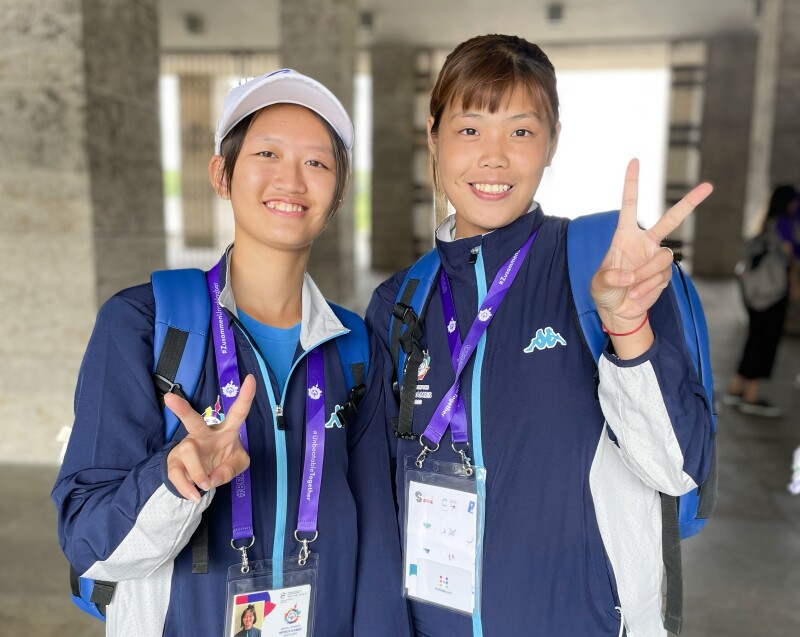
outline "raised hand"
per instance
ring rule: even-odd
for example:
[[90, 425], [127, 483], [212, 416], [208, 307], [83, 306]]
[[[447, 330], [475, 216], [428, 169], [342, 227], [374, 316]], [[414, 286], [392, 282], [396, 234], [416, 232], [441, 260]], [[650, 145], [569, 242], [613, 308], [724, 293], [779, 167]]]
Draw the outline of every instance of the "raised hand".
[[712, 191], [712, 184], [704, 183], [697, 186], [666, 212], [662, 218], [650, 229], [642, 230], [637, 223], [639, 161], [633, 158], [627, 168], [618, 225], [609, 250], [591, 282], [591, 292], [602, 321], [611, 332], [623, 333], [640, 325], [646, 313], [669, 283], [671, 277], [672, 251], [660, 246], [661, 241], [678, 227], [688, 216]]
[[238, 397], [220, 424], [209, 426], [200, 414], [196, 412], [188, 402], [174, 394], [165, 394], [165, 405], [174, 412], [185, 426], [188, 435], [170, 451], [167, 460], [168, 477], [178, 492], [186, 498], [195, 502], [199, 501], [200, 495], [195, 485], [205, 491], [229, 482], [249, 466], [249, 458], [242, 445], [239, 436], [239, 430], [251, 407], [256, 388], [255, 378], [249, 374], [242, 384]]

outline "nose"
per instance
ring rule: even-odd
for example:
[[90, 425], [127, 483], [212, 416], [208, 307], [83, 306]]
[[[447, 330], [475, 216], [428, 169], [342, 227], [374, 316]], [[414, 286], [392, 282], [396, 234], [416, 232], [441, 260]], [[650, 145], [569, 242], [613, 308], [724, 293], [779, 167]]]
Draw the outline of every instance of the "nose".
[[481, 168], [503, 168], [508, 166], [508, 158], [503, 141], [499, 136], [491, 135], [485, 135], [482, 141], [481, 152], [479, 159]]
[[305, 193], [306, 187], [303, 176], [302, 162], [285, 156], [280, 163], [277, 171], [273, 179], [273, 186], [280, 191], [290, 193]]

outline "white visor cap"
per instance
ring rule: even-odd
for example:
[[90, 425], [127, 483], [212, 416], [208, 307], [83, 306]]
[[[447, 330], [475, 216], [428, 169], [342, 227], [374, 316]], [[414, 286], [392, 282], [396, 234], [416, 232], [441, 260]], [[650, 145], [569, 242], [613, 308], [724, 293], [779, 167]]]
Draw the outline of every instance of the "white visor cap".
[[349, 152], [352, 148], [354, 133], [353, 125], [345, 109], [332, 92], [315, 80], [290, 69], [283, 69], [257, 77], [231, 89], [225, 97], [223, 111], [215, 136], [215, 154], [220, 154], [221, 141], [242, 119], [266, 106], [283, 103], [297, 104], [312, 110], [328, 122], [338, 134]]

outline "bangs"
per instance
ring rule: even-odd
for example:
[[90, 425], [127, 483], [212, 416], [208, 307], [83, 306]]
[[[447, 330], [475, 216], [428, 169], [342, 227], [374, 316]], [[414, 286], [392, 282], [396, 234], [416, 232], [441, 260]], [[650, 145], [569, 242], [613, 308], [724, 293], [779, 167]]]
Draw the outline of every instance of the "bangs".
[[537, 79], [526, 73], [512, 73], [499, 78], [495, 77], [480, 77], [472, 78], [462, 90], [453, 94], [449, 105], [452, 107], [459, 106], [464, 112], [485, 110], [493, 114], [510, 102], [515, 91], [522, 91], [530, 98], [536, 112], [547, 125], [552, 127], [557, 119], [550, 106], [550, 101], [546, 91]]
[[510, 102], [515, 91], [522, 91], [531, 99], [534, 108], [543, 122], [553, 131], [558, 120], [558, 114], [553, 111], [552, 96], [555, 92], [555, 86], [547, 87], [548, 83], [555, 84], [555, 76], [537, 73], [537, 69], [516, 66], [501, 73], [492, 65], [478, 65], [464, 73], [451, 85], [451, 96], [446, 105], [466, 111], [480, 111], [484, 110], [495, 113]]

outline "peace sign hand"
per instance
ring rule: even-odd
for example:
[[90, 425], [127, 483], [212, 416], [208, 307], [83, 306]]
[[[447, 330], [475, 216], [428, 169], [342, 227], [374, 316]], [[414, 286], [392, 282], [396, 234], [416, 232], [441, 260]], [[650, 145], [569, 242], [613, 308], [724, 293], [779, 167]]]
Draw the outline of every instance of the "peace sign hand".
[[200, 494], [194, 485], [205, 491], [229, 482], [248, 467], [250, 460], [241, 443], [239, 431], [249, 412], [255, 395], [256, 383], [253, 375], [248, 375], [241, 386], [239, 395], [221, 423], [213, 426], [207, 424], [201, 414], [197, 413], [187, 401], [174, 394], [166, 394], [164, 398], [166, 406], [176, 414], [186, 428], [188, 435], [170, 451], [167, 460], [168, 478], [183, 497], [195, 502], [200, 501]]
[[688, 216], [712, 191], [711, 183], [701, 183], [665, 213], [663, 217], [648, 231], [638, 227], [637, 216], [639, 162], [635, 158], [628, 163], [618, 224], [609, 249], [591, 283], [591, 293], [603, 323], [611, 332], [624, 333], [641, 325], [645, 314], [658, 298], [671, 279], [672, 251], [660, 246], [661, 241], [678, 227]]

